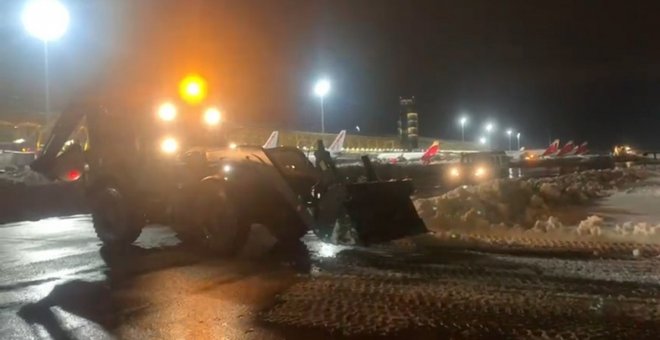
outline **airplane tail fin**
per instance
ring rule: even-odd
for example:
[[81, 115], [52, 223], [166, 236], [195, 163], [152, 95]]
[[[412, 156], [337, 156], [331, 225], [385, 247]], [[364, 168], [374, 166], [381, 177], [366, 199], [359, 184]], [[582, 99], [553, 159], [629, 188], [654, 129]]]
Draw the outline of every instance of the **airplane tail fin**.
[[346, 130], [341, 130], [333, 142], [329, 147], [327, 150], [332, 153], [341, 152], [343, 149], [343, 147], [346, 135]]
[[576, 153], [576, 155], [582, 155], [587, 153], [588, 151], [588, 142], [584, 141], [586, 142], [584, 142], [578, 146]]
[[439, 141], [434, 141], [432, 145], [426, 150], [421, 159], [424, 164], [429, 164], [432, 158], [438, 153], [440, 149], [440, 145]]
[[558, 152], [559, 150], [560, 141], [559, 139], [555, 139], [544, 152], [541, 156], [547, 156], [552, 155]]
[[572, 153], [576, 147], [573, 141], [569, 141], [562, 147], [558, 154], [558, 156], [562, 156], [567, 155]]
[[263, 146], [264, 149], [269, 149], [277, 147], [279, 140], [279, 132], [277, 131], [273, 131], [269, 137], [266, 142]]

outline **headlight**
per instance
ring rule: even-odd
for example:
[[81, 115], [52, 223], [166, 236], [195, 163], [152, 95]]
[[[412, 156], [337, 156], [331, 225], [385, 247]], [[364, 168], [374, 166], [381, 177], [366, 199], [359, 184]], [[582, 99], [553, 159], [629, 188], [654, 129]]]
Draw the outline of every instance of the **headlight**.
[[483, 177], [486, 173], [486, 169], [483, 167], [477, 167], [475, 172], [475, 176], [478, 177]]
[[460, 174], [459, 169], [455, 167], [450, 169], [450, 173], [451, 177], [458, 177]]
[[179, 146], [177, 140], [173, 138], [169, 137], [164, 139], [163, 139], [160, 146], [162, 152], [166, 153], [167, 154], [171, 154], [175, 153], [178, 149]]
[[216, 108], [211, 107], [213, 108], [209, 108], [204, 112], [203, 119], [204, 121], [207, 125], [212, 126], [218, 125], [221, 121], [221, 115], [220, 111]]
[[157, 112], [160, 119], [164, 121], [172, 121], [176, 118], [177, 112], [175, 105], [169, 102], [167, 102], [160, 105]]

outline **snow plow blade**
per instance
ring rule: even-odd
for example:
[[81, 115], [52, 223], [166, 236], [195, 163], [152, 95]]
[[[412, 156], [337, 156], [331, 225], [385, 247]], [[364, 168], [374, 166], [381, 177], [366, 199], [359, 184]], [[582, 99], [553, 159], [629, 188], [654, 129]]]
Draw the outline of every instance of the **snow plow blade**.
[[417, 213], [410, 197], [413, 191], [412, 180], [402, 180], [398, 181], [372, 182], [350, 184], [346, 185], [347, 199], [344, 204], [353, 226], [361, 242], [366, 245], [385, 242], [409, 236], [413, 236], [427, 232], [425, 225]]
[[[413, 192], [413, 184], [411, 180], [398, 180], [382, 181], [378, 178], [375, 170], [368, 156], [362, 156], [362, 161], [364, 166], [366, 181], [358, 183], [347, 183], [338, 170], [331, 156], [324, 148], [321, 140], [317, 141], [316, 166], [322, 173], [320, 181], [321, 192], [320, 199], [315, 209], [315, 221], [314, 232], [322, 239], [328, 239], [334, 242], [355, 242], [365, 245], [386, 242], [405, 237], [412, 236], [427, 232], [424, 222], [418, 215], [410, 197]], [[356, 241], [353, 236], [358, 236]]]

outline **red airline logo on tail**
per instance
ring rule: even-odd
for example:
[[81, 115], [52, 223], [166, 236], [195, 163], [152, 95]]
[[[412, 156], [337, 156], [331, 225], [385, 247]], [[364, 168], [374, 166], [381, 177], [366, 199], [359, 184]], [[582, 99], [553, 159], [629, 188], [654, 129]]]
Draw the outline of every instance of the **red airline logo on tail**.
[[583, 155], [587, 153], [588, 151], [588, 142], [584, 141], [581, 145], [579, 145], [575, 153], [577, 155]]
[[549, 147], [541, 154], [541, 157], [551, 156], [555, 154], [559, 151], [559, 147], [560, 141], [561, 140], [557, 139], [551, 143]]
[[557, 155], [559, 157], [567, 155], [572, 153], [576, 147], [573, 141], [568, 141], [561, 149]]
[[432, 145], [427, 149], [423, 155], [422, 154], [421, 160], [423, 164], [428, 165], [433, 157], [439, 152], [440, 148], [440, 146], [439, 141], [434, 141]]

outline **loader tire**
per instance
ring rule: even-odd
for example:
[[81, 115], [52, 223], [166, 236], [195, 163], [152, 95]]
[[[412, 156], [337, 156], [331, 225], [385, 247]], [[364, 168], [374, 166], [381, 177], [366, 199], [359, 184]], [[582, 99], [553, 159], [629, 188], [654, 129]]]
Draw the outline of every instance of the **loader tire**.
[[139, 216], [134, 210], [130, 208], [129, 204], [118, 188], [111, 185], [105, 185], [93, 189], [89, 196], [91, 203], [91, 212], [95, 231], [98, 237], [105, 245], [113, 247], [130, 245], [137, 239], [141, 232], [144, 225], [144, 219], [139, 218]]
[[278, 243], [287, 244], [296, 243], [307, 233], [308, 229], [297, 215], [296, 211], [291, 208], [282, 202], [272, 202], [268, 212], [265, 214], [266, 218], [262, 216], [260, 221], [258, 223], [265, 225], [273, 236], [278, 240]]
[[199, 228], [202, 232], [204, 239], [204, 245], [213, 253], [223, 256], [232, 256], [239, 252], [245, 244], [249, 235], [250, 228], [249, 224], [243, 222], [238, 213], [235, 203], [228, 197], [227, 193], [220, 184], [212, 183], [208, 183], [205, 188], [197, 203], [198, 221]]

